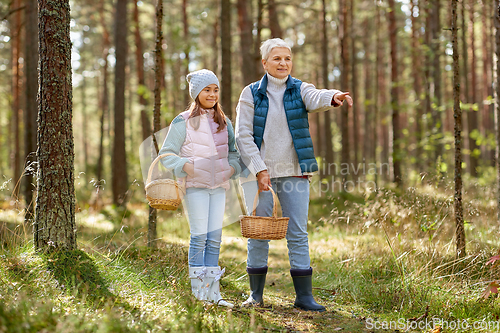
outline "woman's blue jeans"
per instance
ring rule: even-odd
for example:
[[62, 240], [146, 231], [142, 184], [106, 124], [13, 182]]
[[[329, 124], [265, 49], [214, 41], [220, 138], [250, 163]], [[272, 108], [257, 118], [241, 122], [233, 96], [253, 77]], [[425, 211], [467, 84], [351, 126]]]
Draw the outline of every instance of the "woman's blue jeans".
[[201, 266], [213, 267], [217, 266], [219, 257], [223, 222], [225, 206], [225, 198], [226, 192], [224, 188], [209, 189], [203, 188], [187, 188], [184, 198], [184, 202], [188, 215], [191, 236], [188, 255], [190, 267], [203, 267]]
[[[307, 178], [289, 177], [271, 178], [272, 188], [276, 193], [280, 202], [282, 210], [282, 216], [290, 218], [286, 236], [288, 249], [288, 253], [291, 269], [310, 269], [310, 260], [307, 228], [309, 201], [309, 182]], [[268, 260], [269, 244], [269, 240], [248, 239], [247, 248], [247, 267], [252, 268], [257, 268], [267, 266]], [[259, 199], [256, 211], [256, 216], [272, 216], [273, 199], [271, 191], [260, 192]], [[258, 186], [256, 181], [251, 181], [242, 184], [247, 211], [250, 215], [252, 211], [254, 199], [258, 190]]]

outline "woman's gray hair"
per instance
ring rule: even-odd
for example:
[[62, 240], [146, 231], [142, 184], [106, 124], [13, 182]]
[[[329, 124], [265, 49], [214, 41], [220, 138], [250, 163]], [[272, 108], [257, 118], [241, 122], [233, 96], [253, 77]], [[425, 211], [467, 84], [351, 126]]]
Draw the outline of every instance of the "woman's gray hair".
[[274, 39], [269, 39], [265, 41], [261, 44], [260, 50], [262, 57], [263, 60], [267, 60], [272, 50], [273, 49], [277, 47], [284, 47], [290, 50], [290, 54], [292, 52], [291, 48], [288, 43], [287, 43], [283, 40], [280, 38], [272, 38]]

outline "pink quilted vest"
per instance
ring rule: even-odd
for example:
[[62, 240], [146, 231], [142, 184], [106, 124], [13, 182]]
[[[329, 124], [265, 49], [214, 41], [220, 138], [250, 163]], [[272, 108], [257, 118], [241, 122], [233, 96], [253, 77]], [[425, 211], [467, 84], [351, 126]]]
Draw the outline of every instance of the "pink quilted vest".
[[[180, 113], [186, 122], [186, 138], [180, 150], [180, 156], [188, 159], [194, 166], [194, 177], [186, 176], [186, 187], [208, 188], [211, 189], [222, 187], [229, 190], [229, 181], [231, 170], [228, 161], [228, 137], [227, 126], [222, 131], [217, 132], [218, 125], [213, 119], [213, 111], [203, 114], [198, 117], [188, 119], [189, 115], [189, 111]], [[199, 120], [199, 125], [198, 129], [193, 128]]]

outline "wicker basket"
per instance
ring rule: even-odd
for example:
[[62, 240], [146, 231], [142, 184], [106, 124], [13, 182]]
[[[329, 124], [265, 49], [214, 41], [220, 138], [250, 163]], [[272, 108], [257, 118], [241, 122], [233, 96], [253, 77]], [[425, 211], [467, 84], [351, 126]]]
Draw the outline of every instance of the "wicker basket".
[[181, 184], [174, 180], [170, 179], [159, 179], [152, 181], [151, 180], [154, 168], [160, 159], [166, 156], [175, 154], [171, 153], [167, 153], [158, 156], [152, 163], [149, 170], [145, 188], [146, 192], [146, 196], [149, 202], [149, 205], [153, 208], [163, 210], [176, 210], [180, 204], [185, 193], [185, 181]]
[[240, 216], [240, 223], [242, 235], [244, 237], [253, 239], [276, 240], [283, 239], [286, 235], [289, 218], [287, 217], [277, 217], [277, 204], [278, 200], [277, 196], [273, 190], [269, 188], [272, 193], [274, 205], [273, 206], [273, 217], [266, 217], [256, 216], [257, 199], [260, 191], [258, 191], [255, 197], [253, 207], [252, 215], [248, 216]]

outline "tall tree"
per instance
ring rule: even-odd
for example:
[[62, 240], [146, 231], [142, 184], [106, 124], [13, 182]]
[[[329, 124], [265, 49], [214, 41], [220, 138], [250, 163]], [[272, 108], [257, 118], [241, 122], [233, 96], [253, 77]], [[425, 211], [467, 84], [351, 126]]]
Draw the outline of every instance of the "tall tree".
[[240, 34], [240, 48], [242, 65], [240, 67], [242, 70], [243, 87], [257, 80], [259, 71], [257, 65], [258, 64], [255, 60], [256, 57], [253, 46], [254, 44], [252, 32], [252, 26], [248, 11], [248, 1], [244, 0], [237, 0], [238, 19], [238, 23]]
[[148, 118], [147, 113], [148, 102], [147, 95], [147, 89], [145, 81], [144, 65], [143, 48], [143, 43], [140, 30], [139, 21], [139, 14], [138, 1], [134, 0], [133, 3], [133, 17], [134, 31], [135, 49], [136, 67], [138, 83], [138, 91], [140, 110], [140, 114], [142, 129], [142, 140], [144, 140], [150, 135], [151, 129], [151, 125]]
[[259, 72], [260, 74], [263, 70], [263, 69], [261, 65], [260, 49], [261, 41], [261, 34], [263, 27], [263, 19], [264, 7], [263, 0], [257, 0], [257, 20], [256, 24], [257, 32], [254, 45], [254, 49], [255, 59], [258, 64]]
[[115, 73], [114, 114], [114, 126], [112, 166], [112, 178], [113, 204], [121, 206], [125, 204], [126, 194], [128, 188], [127, 169], [127, 163], [125, 145], [125, 95], [126, 73], [126, 65], [128, 49], [127, 38], [128, 27], [127, 12], [127, 0], [117, 0], [116, 4], [115, 21], [115, 52], [116, 58]]
[[365, 47], [365, 53], [363, 62], [364, 72], [364, 93], [365, 91], [364, 100], [364, 130], [363, 151], [363, 155], [365, 158], [365, 163], [372, 163], [376, 161], [374, 154], [375, 154], [374, 150], [376, 149], [374, 132], [376, 128], [374, 116], [374, 102], [372, 76], [373, 78], [372, 69], [373, 71], [371, 54], [373, 54], [373, 45], [372, 40], [373, 35], [369, 35], [371, 24], [370, 26], [370, 21], [367, 17], [363, 23], [363, 31], [366, 31], [363, 35], [363, 44]]
[[268, 0], [269, 23], [269, 27], [271, 31], [271, 34], [272, 38], [281, 38], [283, 37], [283, 33], [279, 22], [277, 6], [276, 2], [273, 0]]
[[[327, 89], [329, 85], [328, 74], [329, 74], [328, 63], [328, 47], [329, 43], [327, 31], [326, 8], [326, 1], [322, 0], [322, 46], [321, 50], [322, 58], [322, 79], [324, 88]], [[330, 167], [334, 162], [334, 152], [333, 148], [331, 122], [332, 124], [331, 115], [331, 111], [326, 111], [323, 116], [324, 116], [323, 129], [325, 145], [325, 156], [326, 164], [327, 168], [323, 167], [325, 171], [326, 175], [330, 175]], [[318, 116], [319, 119], [319, 113]]]
[[219, 49], [218, 45], [219, 29], [219, 24], [220, 22], [217, 18], [214, 22], [213, 26], [211, 44], [213, 52], [212, 53], [212, 68], [214, 73], [218, 73], [219, 72], [218, 67], [219, 69]]
[[[482, 10], [481, 12], [484, 19], [482, 26], [482, 44], [481, 52], [482, 54], [482, 100], [486, 101], [493, 95], [492, 86], [492, 58], [493, 50], [491, 46], [491, 34], [493, 30], [492, 25], [492, 15], [489, 15], [493, 11], [489, 8], [489, 4], [487, 0], [481, 0]], [[488, 103], [483, 103], [482, 114], [482, 136], [487, 138], [489, 133], [494, 133], [493, 118], [494, 111], [493, 106]], [[491, 161], [490, 165], [494, 165], [494, 151], [488, 145], [484, 145], [483, 152], [486, 159]]]
[[[387, 128], [387, 124], [383, 119], [385, 114], [384, 110], [386, 102], [386, 79], [385, 62], [386, 56], [384, 53], [385, 48], [382, 41], [382, 26], [381, 19], [382, 21], [381, 9], [378, 3], [376, 3], [376, 19], [375, 23], [376, 39], [376, 63], [375, 70], [377, 79], [376, 81], [374, 95], [375, 96], [374, 103], [374, 120], [375, 124], [380, 124], [380, 132], [378, 126], [374, 128], [374, 159], [376, 164], [379, 159], [377, 153], [379, 142], [382, 143], [380, 170], [382, 170], [382, 166], [384, 163], [388, 163], [388, 147], [385, 143], [384, 137], [386, 136]], [[375, 174], [375, 183], [378, 188], [378, 171]], [[383, 173], [383, 178], [387, 179], [387, 173]]]
[[233, 119], [235, 119], [232, 108], [231, 96], [232, 92], [231, 88], [232, 84], [231, 65], [231, 0], [221, 0], [220, 30], [221, 40], [221, 97], [220, 101], [223, 109]]
[[[340, 19], [339, 26], [339, 34], [341, 61], [341, 90], [348, 91], [349, 77], [349, 70], [350, 66], [349, 59], [349, 49], [348, 45], [349, 33], [349, 22], [348, 7], [345, 0], [339, 0], [339, 14]], [[341, 155], [341, 165], [346, 166], [350, 165], [350, 153], [349, 130], [349, 110], [345, 102], [341, 109], [340, 114], [342, 148]], [[343, 185], [341, 190], [345, 190]], [[344, 182], [346, 179], [343, 179]]]
[[[350, 3], [349, 14], [350, 12], [350, 42], [352, 62], [351, 69], [351, 88], [350, 92], [353, 100], [358, 100], [358, 83], [357, 62], [356, 39], [355, 28], [356, 24], [355, 20], [356, 16], [353, 14], [356, 12], [355, 5], [355, 0], [351, 0]], [[353, 162], [357, 170], [358, 168], [360, 134], [361, 132], [359, 124], [359, 109], [358, 105], [361, 105], [361, 103], [355, 103], [352, 107], [352, 130], [353, 158]], [[357, 172], [355, 174], [353, 169], [353, 175], [354, 179], [358, 178]]]
[[422, 173], [423, 169], [422, 156], [423, 151], [422, 147], [423, 129], [423, 110], [421, 98], [422, 94], [421, 62], [421, 53], [419, 40], [420, 38], [420, 31], [418, 23], [420, 9], [418, 0], [412, 0], [411, 6], [412, 36], [412, 54], [413, 72], [412, 70], [413, 78], [413, 87], [415, 95], [415, 128], [416, 150], [415, 154], [417, 171]]
[[13, 14], [12, 26], [11, 30], [12, 38], [12, 91], [12, 130], [14, 143], [12, 153], [11, 152], [14, 182], [15, 188], [14, 186], [13, 196], [17, 199], [19, 191], [19, 186], [21, 179], [21, 174], [20, 155], [21, 157], [20, 140], [21, 112], [20, 98], [22, 77], [20, 60], [21, 56], [21, 43], [22, 37], [21, 33], [22, 23], [22, 10], [18, 10], [21, 8], [21, 0], [14, 0], [12, 4], [15, 11]]
[[[104, 151], [105, 125], [106, 118], [108, 118], [109, 112], [109, 102], [108, 79], [108, 63], [109, 49], [111, 45], [110, 34], [107, 27], [104, 15], [104, 1], [101, 1], [99, 7], [99, 18], [102, 30], [103, 30], [102, 37], [102, 54], [103, 64], [101, 69], [102, 83], [101, 81], [102, 90], [99, 103], [100, 115], [100, 135], [98, 159], [96, 169], [96, 174], [98, 185], [99, 186], [101, 181], [103, 178]], [[98, 187], [97, 193], [98, 197], [100, 193], [100, 188]]]
[[497, 221], [500, 222], [500, 0], [496, 0], [495, 3], [496, 7], [495, 16], [495, 42], [496, 62], [494, 65], [496, 69], [494, 74], [495, 78], [496, 87], [495, 92], [495, 101], [496, 107], [494, 115], [495, 115], [495, 123], [496, 145], [496, 157], [497, 179]]
[[469, 60], [468, 53], [467, 30], [466, 22], [467, 24], [466, 15], [467, 11], [468, 13], [467, 7], [466, 0], [461, 0], [461, 29], [462, 53], [461, 51], [462, 57], [462, 72], [461, 76], [463, 81], [463, 85], [464, 89], [461, 90], [462, 96], [462, 103], [468, 103], [470, 100], [468, 95], [470, 91], [469, 69], [468, 58]]
[[[161, 98], [161, 79], [162, 73], [161, 68], [161, 64], [163, 57], [162, 53], [163, 35], [162, 27], [163, 19], [163, 0], [157, 0], [156, 13], [156, 34], [155, 57], [155, 76], [154, 99], [154, 113], [152, 141], [153, 145], [151, 148], [154, 150], [152, 156], [156, 157], [160, 151], [154, 134], [160, 130], [160, 120]], [[148, 246], [152, 248], [156, 248], [157, 234], [157, 210], [149, 206], [148, 233]]]
[[[184, 78], [189, 74], [190, 52], [190, 42], [189, 25], [187, 9], [188, 1], [186, 0], [182, 0], [182, 7], [183, 29], [183, 35], [184, 33], [183, 40], [184, 49], [183, 51], [184, 55], [183, 64]], [[188, 105], [190, 100], [189, 89], [183, 89], [184, 99], [184, 105]]]
[[[475, 177], [479, 176], [477, 170], [479, 159], [479, 148], [476, 142], [478, 129], [478, 112], [476, 112], [475, 107], [470, 106], [468, 109], [467, 115], [468, 135], [469, 148], [470, 152], [469, 159], [471, 176]], [[470, 45], [469, 49], [470, 55], [470, 90], [470, 104], [474, 104], [478, 103], [477, 96], [476, 51], [475, 53], [475, 26], [474, 28], [475, 5], [476, 1], [470, 0], [469, 5], [469, 27]]]
[[441, 6], [440, 4], [441, 0], [432, 0], [431, 17], [431, 44], [432, 66], [432, 75], [434, 98], [433, 98], [435, 106], [432, 109], [433, 126], [432, 130], [433, 134], [435, 147], [435, 160], [437, 161], [439, 157], [443, 155], [443, 145], [442, 141], [443, 137], [443, 133], [442, 104], [441, 64], [440, 37], [441, 37], [440, 10]]
[[399, 101], [399, 89], [398, 87], [399, 81], [397, 49], [397, 43], [396, 38], [397, 34], [396, 19], [396, 14], [395, 16], [396, 9], [394, 0], [388, 0], [389, 8], [388, 15], [391, 56], [391, 95], [392, 117], [392, 145], [393, 149], [392, 156], [393, 173], [394, 181], [398, 187], [402, 187], [402, 177], [401, 168], [402, 154], [400, 146], [400, 141], [401, 139], [400, 132]]
[[38, 80], [38, 25], [37, 0], [26, 0], [26, 6], [25, 55], [25, 93], [26, 103], [24, 113], [24, 145], [26, 165], [25, 164], [26, 172], [24, 179], [24, 195], [26, 203], [25, 221], [32, 220], [34, 212], [33, 197], [33, 193], [35, 186], [33, 183], [34, 178], [33, 176], [36, 171], [36, 156], [37, 104]]
[[[84, 75], [81, 82], [80, 90], [81, 94], [81, 123], [83, 154], [81, 154], [82, 158], [82, 163], [84, 166], [84, 175], [86, 181], [89, 173], [89, 167], [88, 163], [89, 159], [88, 129], [87, 101], [87, 79]], [[84, 59], [84, 56], [81, 56], [80, 65], [82, 72], [85, 70], [86, 62]]]
[[74, 179], [74, 147], [72, 125], [72, 93], [71, 68], [70, 13], [69, 0], [52, 1], [46, 0], [38, 0], [39, 18], [40, 82], [38, 116], [38, 182], [35, 217], [34, 243], [37, 250], [48, 251], [60, 249], [71, 250], [76, 247], [75, 204]]
[[[426, 1], [421, 3], [419, 11], [423, 13], [425, 19], [424, 36], [423, 40], [425, 47], [424, 68], [423, 72], [424, 80], [424, 110], [423, 112], [426, 116], [426, 120], [428, 120], [428, 116], [433, 114], [432, 103], [431, 99], [432, 95], [432, 77], [431, 73], [432, 63], [432, 18], [431, 1]], [[431, 147], [430, 137], [435, 126], [435, 124], [431, 121], [427, 121], [423, 124], [427, 131], [423, 133], [427, 141]], [[431, 166], [429, 162], [430, 158], [427, 156], [427, 167]]]
[[452, 0], [452, 37], [453, 59], [453, 90], [454, 110], [455, 128], [454, 126], [455, 142], [455, 174], [454, 178], [455, 184], [454, 205], [455, 211], [456, 231], [455, 235], [456, 239], [456, 251], [458, 257], [465, 257], [466, 253], [465, 235], [464, 226], [462, 204], [462, 166], [461, 145], [462, 141], [461, 136], [461, 130], [462, 126], [461, 122], [460, 95], [459, 56], [458, 51], [458, 47], [457, 4], [458, 0]]

